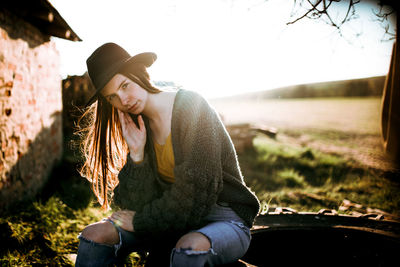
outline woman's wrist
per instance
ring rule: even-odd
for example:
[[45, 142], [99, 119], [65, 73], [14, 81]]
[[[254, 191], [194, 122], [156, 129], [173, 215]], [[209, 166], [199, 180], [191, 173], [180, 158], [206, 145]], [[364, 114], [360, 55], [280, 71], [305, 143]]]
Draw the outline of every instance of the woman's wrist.
[[134, 163], [139, 163], [143, 161], [144, 157], [144, 153], [134, 154], [130, 153], [130, 157]]

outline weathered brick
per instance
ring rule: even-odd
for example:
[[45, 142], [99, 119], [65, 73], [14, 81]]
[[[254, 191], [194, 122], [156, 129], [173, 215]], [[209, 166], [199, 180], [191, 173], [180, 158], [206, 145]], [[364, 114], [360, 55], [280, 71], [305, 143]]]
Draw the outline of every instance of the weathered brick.
[[20, 74], [16, 73], [14, 79], [20, 81], [24, 80], [23, 79], [23, 76]]
[[49, 36], [45, 35], [35, 27], [5, 10], [0, 9], [0, 144], [0, 209], [14, 201], [21, 200], [25, 197], [30, 197], [37, 193], [47, 179], [53, 166], [62, 157], [62, 101], [61, 78], [59, 72], [59, 54], [53, 41], [49, 41]]
[[15, 72], [16, 68], [17, 68], [15, 64], [9, 63], [8, 64], [7, 68], [12, 71]]

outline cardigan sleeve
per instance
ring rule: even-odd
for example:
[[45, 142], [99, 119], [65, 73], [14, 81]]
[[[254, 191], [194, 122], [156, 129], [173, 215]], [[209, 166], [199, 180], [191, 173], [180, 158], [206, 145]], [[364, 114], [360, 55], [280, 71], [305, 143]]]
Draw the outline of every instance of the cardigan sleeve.
[[203, 98], [196, 94], [180, 101], [182, 106], [178, 108], [173, 118], [173, 140], [175, 159], [175, 166], [174, 173], [176, 181], [161, 197], [145, 205], [142, 211], [136, 213], [133, 221], [135, 233], [156, 233], [168, 230], [181, 230], [199, 224], [208, 213], [212, 205], [216, 202], [223, 185], [222, 177], [221, 140], [227, 134], [218, 115]]
[[155, 174], [150, 161], [148, 153], [146, 153], [142, 162], [137, 164], [133, 162], [128, 153], [126, 163], [118, 174], [119, 184], [114, 190], [113, 204], [121, 208], [137, 211], [140, 211], [146, 203], [157, 197], [158, 191]]

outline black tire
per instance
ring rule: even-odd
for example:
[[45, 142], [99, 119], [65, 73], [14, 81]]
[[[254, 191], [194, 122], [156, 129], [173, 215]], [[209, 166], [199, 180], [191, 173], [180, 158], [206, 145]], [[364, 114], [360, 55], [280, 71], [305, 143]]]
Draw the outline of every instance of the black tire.
[[331, 266], [385, 266], [389, 267], [393, 266], [393, 262], [398, 262], [398, 253], [400, 249], [400, 222], [383, 219], [375, 214], [371, 214], [358, 217], [356, 216], [308, 212], [304, 213], [281, 214], [271, 213], [258, 216], [252, 231], [252, 240], [248, 252], [241, 258], [244, 262], [257, 266]]

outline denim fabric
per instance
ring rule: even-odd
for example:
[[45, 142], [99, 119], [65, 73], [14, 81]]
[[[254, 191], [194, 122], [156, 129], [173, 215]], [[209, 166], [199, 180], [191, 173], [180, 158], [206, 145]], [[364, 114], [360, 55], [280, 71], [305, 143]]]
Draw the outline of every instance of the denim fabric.
[[[205, 219], [209, 222], [205, 227], [191, 231], [202, 233], [210, 240], [211, 248], [207, 251], [194, 251], [188, 248], [177, 249], [173, 248], [170, 254], [170, 265], [175, 267], [180, 266], [203, 266], [207, 264], [211, 266], [233, 262], [243, 256], [249, 247], [251, 237], [249, 228], [245, 226], [243, 220], [230, 208], [226, 206], [215, 204]], [[120, 243], [115, 245], [99, 244], [85, 238], [79, 234], [80, 243], [78, 249], [78, 255], [76, 261], [76, 266], [107, 266], [114, 263], [120, 263], [130, 253], [134, 251], [146, 251], [155, 242], [161, 242], [143, 238], [139, 238], [132, 232], [126, 231], [115, 225], [114, 225], [119, 233], [120, 239]], [[173, 241], [172, 248], [180, 236], [178, 236], [176, 240], [172, 238], [166, 238]]]
[[140, 252], [148, 250], [151, 241], [147, 239], [135, 236], [133, 232], [127, 231], [114, 224], [110, 219], [103, 219], [103, 221], [108, 221], [114, 225], [118, 232], [119, 236], [119, 243], [114, 245], [102, 244], [89, 240], [80, 234], [78, 237], [80, 239], [75, 266], [84, 267], [107, 266], [123, 263], [124, 259], [133, 251]]

